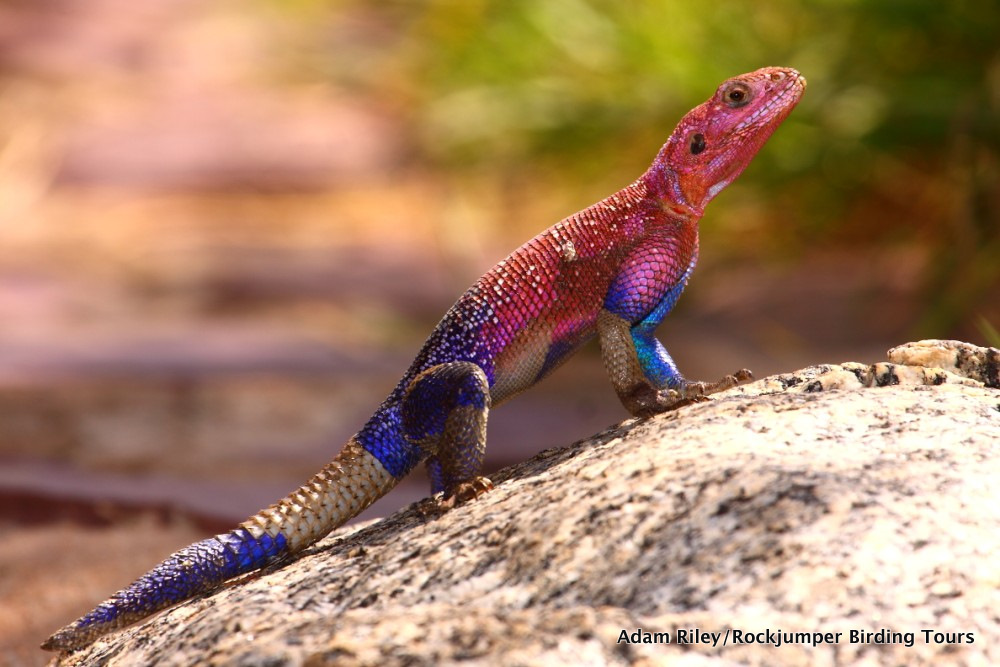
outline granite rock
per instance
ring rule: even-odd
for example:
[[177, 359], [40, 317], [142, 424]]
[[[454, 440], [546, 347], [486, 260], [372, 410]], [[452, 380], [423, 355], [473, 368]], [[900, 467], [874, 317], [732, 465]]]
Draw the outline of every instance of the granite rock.
[[457, 663], [522, 665], [679, 664], [831, 665], [840, 664], [1000, 664], [1000, 496], [1000, 391], [996, 387], [998, 350], [945, 341], [923, 341], [892, 349], [889, 363], [823, 365], [761, 380], [649, 420], [629, 420], [586, 441], [547, 451], [494, 477], [496, 488], [478, 500], [448, 511], [421, 502], [380, 521], [336, 532], [293, 562], [241, 580], [214, 595], [185, 603], [136, 627], [54, 660], [60, 665], [436, 665]]

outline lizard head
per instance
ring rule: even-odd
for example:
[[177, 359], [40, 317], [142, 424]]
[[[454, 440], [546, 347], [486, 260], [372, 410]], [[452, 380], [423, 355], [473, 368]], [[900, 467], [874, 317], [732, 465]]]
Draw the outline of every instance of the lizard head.
[[744, 170], [757, 152], [796, 105], [805, 91], [806, 81], [795, 69], [768, 67], [732, 78], [722, 83], [711, 98], [684, 116], [661, 151], [653, 167], [662, 169], [670, 186], [667, 196], [700, 212], [706, 204]]

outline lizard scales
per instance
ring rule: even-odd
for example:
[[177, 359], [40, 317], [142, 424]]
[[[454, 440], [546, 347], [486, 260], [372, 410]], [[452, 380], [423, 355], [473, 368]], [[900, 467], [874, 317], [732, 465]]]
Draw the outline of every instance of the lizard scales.
[[682, 405], [750, 378], [745, 369], [711, 384], [686, 380], [653, 332], [678, 299], [697, 260], [698, 222], [707, 203], [741, 173], [802, 97], [806, 80], [794, 69], [769, 67], [726, 80], [710, 99], [685, 115], [648, 170], [631, 185], [562, 221], [528, 241], [480, 278], [446, 313], [392, 393], [335, 458], [298, 490], [229, 531], [182, 549], [81, 618], [55, 633], [41, 645], [48, 650], [71, 650], [182, 601], [216, 589], [225, 581], [301, 551], [356, 515], [387, 492], [422, 460], [426, 463], [433, 491], [460, 502], [473, 498], [492, 487], [481, 471], [489, 409], [535, 384], [590, 339], [598, 336], [607, 373], [625, 407], [634, 415], [647, 416]]

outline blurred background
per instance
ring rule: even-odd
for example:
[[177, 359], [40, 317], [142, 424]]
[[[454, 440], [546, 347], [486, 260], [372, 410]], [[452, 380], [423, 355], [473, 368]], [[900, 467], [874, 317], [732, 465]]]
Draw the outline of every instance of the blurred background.
[[[703, 220], [701, 265], [660, 335], [688, 378], [711, 380], [745, 366], [760, 376], [821, 362], [879, 361], [889, 346], [929, 336], [1000, 345], [1000, 6], [993, 0], [843, 2], [550, 0], [386, 2], [295, 0], [1, 0], [0, 5], [0, 600], [0, 664], [41, 664], [37, 643], [176, 549], [231, 525], [292, 490], [330, 458], [388, 393], [444, 310], [477, 277], [529, 236], [631, 182], [646, 168], [679, 118], [730, 76], [766, 65], [794, 65], [810, 80], [805, 99], [742, 177], [712, 204]], [[489, 452], [493, 469], [590, 434], [626, 417], [602, 371], [596, 346], [491, 417]], [[383, 515], [427, 493], [419, 473], [366, 516]]]

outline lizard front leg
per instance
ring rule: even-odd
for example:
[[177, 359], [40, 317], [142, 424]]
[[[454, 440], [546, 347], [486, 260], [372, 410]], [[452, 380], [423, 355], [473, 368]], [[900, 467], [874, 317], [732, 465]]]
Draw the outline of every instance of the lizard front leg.
[[486, 428], [491, 399], [487, 377], [479, 366], [470, 362], [451, 362], [434, 366], [420, 373], [409, 385], [402, 401], [401, 411], [403, 431], [406, 439], [430, 455], [427, 463], [432, 485], [432, 493], [444, 492], [445, 501], [463, 502], [475, 498], [493, 487], [491, 481], [480, 475], [485, 454]]
[[603, 308], [598, 318], [598, 329], [605, 368], [623, 405], [635, 416], [646, 417], [702, 400], [709, 395], [735, 386], [752, 379], [752, 373], [745, 368], [712, 383], [687, 380], [682, 376], [666, 349], [652, 333], [652, 329], [644, 321], [635, 325]]
[[645, 417], [701, 400], [713, 393], [727, 389], [752, 378], [750, 371], [743, 369], [712, 383], [690, 381], [684, 378], [662, 343], [655, 336], [655, 329], [672, 309], [687, 283], [697, 259], [697, 228], [692, 224], [681, 224], [646, 240], [635, 248], [625, 260], [609, 289], [598, 317], [597, 326], [606, 371], [622, 403], [632, 415]]

